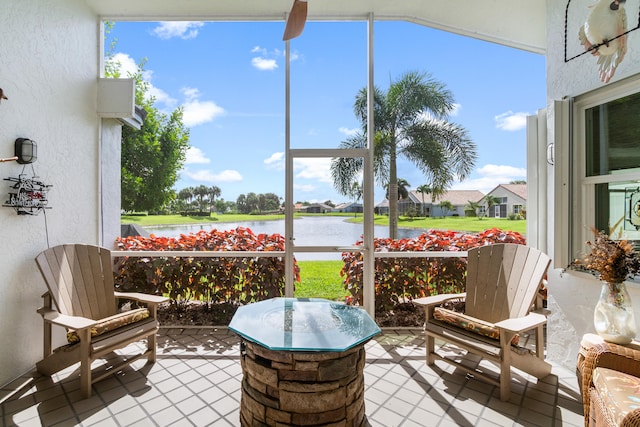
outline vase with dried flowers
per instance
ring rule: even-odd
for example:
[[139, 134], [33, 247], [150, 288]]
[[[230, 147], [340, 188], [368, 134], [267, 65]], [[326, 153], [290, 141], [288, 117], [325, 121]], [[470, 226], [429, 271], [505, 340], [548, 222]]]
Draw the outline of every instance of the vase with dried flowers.
[[596, 275], [603, 281], [600, 297], [596, 305], [594, 313], [594, 325], [597, 333], [606, 341], [624, 345], [632, 341], [636, 335], [636, 325], [630, 297], [626, 287], [625, 280], [640, 274], [640, 258], [629, 241], [623, 240], [614, 240], [607, 234], [594, 228], [595, 240], [586, 242], [592, 251], [585, 258], [577, 263]]

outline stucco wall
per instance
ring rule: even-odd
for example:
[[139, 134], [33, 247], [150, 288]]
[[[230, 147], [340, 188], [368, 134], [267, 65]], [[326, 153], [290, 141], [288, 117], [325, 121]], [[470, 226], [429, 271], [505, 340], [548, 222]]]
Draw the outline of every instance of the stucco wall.
[[[13, 156], [14, 139], [25, 136], [38, 143], [38, 159], [32, 166], [43, 181], [53, 186], [49, 193], [50, 210], [37, 216], [18, 216], [12, 208], [0, 207], [0, 272], [0, 385], [33, 368], [42, 355], [42, 322], [36, 310], [41, 304], [41, 295], [46, 289], [33, 258], [48, 245], [75, 242], [99, 244], [100, 238], [99, 148], [100, 122], [96, 114], [99, 38], [98, 20], [82, 0], [3, 0], [0, 17], [0, 84], [9, 99], [0, 103], [0, 158]], [[0, 163], [1, 177], [17, 176], [23, 169], [22, 164]], [[5, 202], [9, 189], [9, 182], [0, 181], [0, 198]], [[25, 173], [31, 176], [31, 166], [26, 166]], [[103, 182], [108, 192], [113, 183]], [[107, 130], [106, 134], [118, 133]]]
[[[549, 274], [549, 306], [551, 313], [548, 324], [548, 357], [570, 368], [574, 367], [580, 340], [584, 333], [593, 332], [593, 312], [600, 290], [600, 283], [590, 276], [578, 273], [562, 273], [561, 266], [556, 266]], [[595, 58], [588, 53], [565, 63], [564, 47], [565, 41], [565, 13], [567, 2], [547, 0], [547, 100], [550, 113], [553, 101], [578, 96], [604, 86], [598, 76]], [[640, 72], [640, 29], [628, 34], [628, 51], [610, 83], [632, 76]], [[568, 22], [567, 59], [581, 51], [576, 31], [587, 12], [587, 6], [595, 2], [591, 0], [575, 0], [570, 3]], [[635, 311], [636, 321], [640, 320], [640, 287], [632, 284], [629, 288]], [[628, 26], [636, 25], [638, 17], [638, 2], [626, 2]], [[548, 115], [548, 142], [556, 142], [556, 153], [558, 153], [560, 140], [554, 137], [553, 124], [553, 114]], [[554, 236], [553, 230], [554, 214], [552, 203], [549, 212], [549, 228], [547, 234], [549, 242], [567, 236]], [[553, 200], [553, 180], [549, 179], [549, 201]], [[549, 177], [553, 177], [553, 166], [548, 166]], [[556, 155], [556, 165], [564, 160]]]

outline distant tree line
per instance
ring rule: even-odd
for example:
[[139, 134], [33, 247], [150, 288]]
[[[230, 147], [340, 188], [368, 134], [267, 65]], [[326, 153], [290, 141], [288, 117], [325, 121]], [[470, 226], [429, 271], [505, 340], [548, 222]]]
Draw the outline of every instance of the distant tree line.
[[178, 191], [176, 197], [170, 205], [170, 211], [177, 213], [191, 213], [196, 212], [200, 213], [225, 212], [229, 207], [223, 199], [215, 199], [221, 195], [221, 189], [215, 185], [209, 187], [204, 185], [200, 185], [196, 187], [187, 187]]
[[260, 214], [267, 213], [278, 212], [282, 210], [282, 203], [280, 197], [273, 193], [258, 194], [251, 192], [247, 194], [240, 194], [236, 201], [236, 209], [238, 213], [245, 214], [249, 214], [256, 213]]

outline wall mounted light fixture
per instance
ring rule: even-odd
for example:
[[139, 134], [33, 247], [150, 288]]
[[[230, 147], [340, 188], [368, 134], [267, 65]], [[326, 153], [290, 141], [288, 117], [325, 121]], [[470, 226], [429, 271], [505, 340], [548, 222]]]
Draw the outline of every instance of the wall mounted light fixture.
[[34, 162], [37, 158], [37, 144], [33, 141], [29, 139], [25, 138], [19, 138], [15, 140], [15, 155], [17, 158], [17, 162], [21, 164], [29, 164]]
[[[47, 193], [52, 186], [44, 183], [36, 175], [33, 165], [31, 165], [33, 176], [30, 178], [24, 173], [26, 166], [24, 166], [22, 171], [17, 178], [13, 177], [5, 178], [4, 180], [11, 182], [8, 199], [2, 206], [14, 208], [18, 215], [36, 215], [40, 212], [49, 209], [48, 205]], [[35, 162], [37, 158], [37, 145], [34, 141], [27, 138], [17, 138], [15, 141], [15, 157], [7, 159], [0, 159], [0, 161], [6, 161], [15, 160], [20, 164], [26, 165]]]

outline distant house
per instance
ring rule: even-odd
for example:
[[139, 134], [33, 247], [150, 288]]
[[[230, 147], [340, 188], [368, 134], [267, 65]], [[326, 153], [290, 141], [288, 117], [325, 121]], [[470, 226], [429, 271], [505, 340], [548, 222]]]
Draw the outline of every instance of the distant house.
[[344, 203], [339, 205], [332, 209], [334, 211], [333, 212], [356, 213], [362, 213], [363, 211], [363, 205], [359, 203], [351, 202], [347, 202], [349, 203]]
[[315, 203], [305, 207], [307, 208], [302, 210], [307, 213], [327, 213], [332, 211], [334, 209], [330, 206], [322, 203]]
[[[429, 194], [423, 194], [411, 189], [408, 199], [401, 199], [398, 203], [398, 210], [400, 215], [404, 215], [412, 207], [419, 216], [465, 216], [465, 208], [469, 202], [478, 202], [485, 196], [482, 192], [475, 190], [450, 190], [435, 199]], [[383, 214], [389, 214], [389, 201], [385, 199], [375, 207], [376, 213]], [[452, 209], [444, 209], [439, 205], [444, 201], [449, 201], [452, 205]]]
[[[512, 214], [517, 215], [524, 214], [527, 198], [527, 184], [500, 184], [488, 193], [480, 202], [484, 210], [488, 209], [487, 216], [498, 218], [507, 218]], [[499, 201], [499, 203], [489, 208], [486, 202], [486, 196], [495, 196]]]

